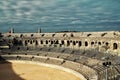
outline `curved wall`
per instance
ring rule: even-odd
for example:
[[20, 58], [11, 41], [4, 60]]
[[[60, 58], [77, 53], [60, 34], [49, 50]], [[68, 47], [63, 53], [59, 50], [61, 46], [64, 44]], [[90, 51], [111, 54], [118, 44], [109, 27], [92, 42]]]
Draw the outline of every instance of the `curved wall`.
[[[32, 62], [37, 64], [41, 63], [39, 64], [43, 64], [47, 66], [48, 66], [49, 63], [50, 67], [56, 68], [55, 67], [57, 68], [60, 68], [62, 71], [62, 69], [68, 72], [72, 73], [77, 76], [81, 78], [82, 78], [82, 80], [90, 79], [91, 77], [91, 80], [97, 80], [97, 76], [96, 72], [92, 69], [82, 64], [70, 61], [65, 60], [67, 61], [62, 60], [64, 59], [60, 59], [49, 57], [38, 56], [28, 55], [2, 55], [0, 56], [6, 60], [11, 60], [22, 61], [20, 60], [27, 62], [25, 61], [30, 61], [32, 64]], [[56, 65], [58, 66], [56, 67], [55, 65]], [[54, 66], [52, 66], [53, 64]], [[67, 68], [69, 69], [66, 69]]]
[[91, 49], [100, 50], [98, 51], [109, 53], [113, 53], [119, 55], [120, 51], [120, 32], [116, 31], [111, 31], [107, 32], [78, 32], [74, 33], [76, 32], [62, 33], [8, 33], [4, 34], [4, 37], [8, 37], [6, 38], [10, 39], [14, 38], [14, 40], [10, 42], [15, 42], [15, 41], [20, 44], [16, 44], [19, 45], [31, 47], [41, 47], [45, 46], [50, 47], [61, 47], [65, 48], [80, 49], [85, 49], [83, 50]]

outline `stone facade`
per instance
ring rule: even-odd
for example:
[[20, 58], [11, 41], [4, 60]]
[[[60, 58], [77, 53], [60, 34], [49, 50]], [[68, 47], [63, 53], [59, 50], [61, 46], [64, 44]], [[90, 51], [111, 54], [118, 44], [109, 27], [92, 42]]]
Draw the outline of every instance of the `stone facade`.
[[16, 39], [16, 41], [21, 44], [17, 44], [19, 45], [31, 47], [59, 47], [75, 49], [90, 50], [92, 49], [97, 50], [101, 52], [114, 54], [119, 55], [120, 53], [120, 32], [116, 31], [111, 31], [107, 32], [70, 32], [66, 33], [68, 32], [56, 33], [6, 33], [5, 32], [4, 37], [8, 37], [8, 39], [12, 37], [12, 39], [14, 39], [13, 43]]

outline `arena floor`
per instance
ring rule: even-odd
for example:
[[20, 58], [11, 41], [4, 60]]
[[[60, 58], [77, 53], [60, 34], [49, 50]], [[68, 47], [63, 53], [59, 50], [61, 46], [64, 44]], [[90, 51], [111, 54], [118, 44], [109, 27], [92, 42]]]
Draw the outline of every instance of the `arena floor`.
[[6, 63], [1, 63], [0, 66], [0, 80], [80, 80], [78, 77], [70, 73], [60, 70], [44, 66], [35, 64], [30, 64], [18, 63], [14, 63], [8, 62]]

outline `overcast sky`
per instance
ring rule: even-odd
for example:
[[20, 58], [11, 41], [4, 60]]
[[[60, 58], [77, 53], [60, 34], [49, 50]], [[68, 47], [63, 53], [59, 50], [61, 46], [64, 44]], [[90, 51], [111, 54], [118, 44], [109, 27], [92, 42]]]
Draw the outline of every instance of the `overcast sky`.
[[59, 25], [76, 24], [74, 25], [81, 24], [99, 24], [97, 25], [101, 24], [105, 25], [107, 23], [111, 25], [112, 24], [119, 24], [120, 20], [120, 0], [0, 0], [0, 23], [40, 23], [43, 25], [47, 25], [45, 24], [51, 25], [49, 24]]

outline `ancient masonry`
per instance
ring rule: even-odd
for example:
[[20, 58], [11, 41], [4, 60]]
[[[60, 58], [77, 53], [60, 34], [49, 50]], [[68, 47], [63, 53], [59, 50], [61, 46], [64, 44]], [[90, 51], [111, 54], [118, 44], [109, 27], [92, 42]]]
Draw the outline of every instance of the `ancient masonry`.
[[[65, 67], [73, 70], [80, 73], [83, 77], [84, 75], [84, 80], [119, 80], [120, 78], [120, 32], [118, 31], [114, 31], [94, 32], [68, 32], [48, 33], [41, 33], [40, 34], [41, 30], [38, 31], [38, 33], [14, 33], [13, 29], [10, 33], [6, 33], [0, 34], [0, 50], [1, 48], [0, 55], [0, 60], [18, 60], [37, 61], [42, 63], [51, 64], [52, 64]], [[106, 74], [106, 69], [108, 73]]]

